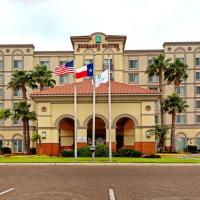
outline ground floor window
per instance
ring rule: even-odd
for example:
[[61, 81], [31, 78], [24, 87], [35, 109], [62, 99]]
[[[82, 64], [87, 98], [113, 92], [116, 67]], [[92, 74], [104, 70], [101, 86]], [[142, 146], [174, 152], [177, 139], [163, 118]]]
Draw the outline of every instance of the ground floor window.
[[0, 136], [0, 150], [4, 145], [4, 141], [2, 136]]
[[14, 153], [21, 153], [23, 151], [22, 144], [23, 144], [22, 141], [22, 137], [20, 135], [16, 135], [13, 139], [13, 149]]
[[197, 138], [197, 148], [200, 149], [200, 134]]
[[187, 147], [187, 139], [185, 135], [181, 134], [182, 135], [178, 135], [176, 139], [176, 150], [179, 151], [185, 151]]

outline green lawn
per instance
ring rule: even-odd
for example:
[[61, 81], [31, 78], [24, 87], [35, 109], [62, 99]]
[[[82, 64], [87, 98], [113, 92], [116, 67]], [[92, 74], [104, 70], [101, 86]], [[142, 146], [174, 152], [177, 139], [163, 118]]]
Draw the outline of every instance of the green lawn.
[[[78, 159], [70, 158], [57, 157], [41, 156], [17, 156], [5, 157], [1, 156], [0, 159], [0, 163], [91, 163], [93, 162], [92, 158], [76, 158]], [[166, 155], [161, 158], [131, 158], [117, 157], [113, 157], [112, 162], [115, 163], [200, 163], [200, 158], [180, 158], [176, 156], [170, 156]], [[107, 158], [101, 157], [99, 158], [95, 158], [95, 162], [98, 163], [108, 163], [109, 159]]]

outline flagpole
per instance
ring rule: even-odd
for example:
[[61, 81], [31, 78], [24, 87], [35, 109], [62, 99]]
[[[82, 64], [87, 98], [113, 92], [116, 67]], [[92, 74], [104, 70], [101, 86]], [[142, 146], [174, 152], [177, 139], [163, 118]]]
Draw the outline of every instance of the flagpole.
[[110, 55], [110, 52], [108, 52], [108, 96], [109, 112], [109, 160], [112, 161], [112, 139], [111, 124], [111, 90], [110, 75], [110, 57], [109, 59]]
[[95, 104], [96, 102], [95, 95], [96, 97], [95, 92], [96, 94], [95, 87], [95, 59], [96, 53], [94, 53], [93, 58], [93, 124], [92, 128], [93, 126], [92, 131], [92, 149], [93, 147], [92, 156], [93, 160], [95, 157], [95, 114], [96, 112], [95, 107], [96, 109]]
[[77, 95], [76, 80], [76, 72], [75, 69], [76, 69], [75, 65], [76, 67], [75, 62], [75, 55], [74, 58], [74, 156], [76, 160], [77, 158]]

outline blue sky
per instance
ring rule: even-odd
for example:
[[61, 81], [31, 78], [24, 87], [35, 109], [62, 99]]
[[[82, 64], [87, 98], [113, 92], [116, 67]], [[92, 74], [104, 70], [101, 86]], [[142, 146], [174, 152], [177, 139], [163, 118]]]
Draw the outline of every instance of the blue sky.
[[125, 49], [151, 49], [162, 48], [162, 44], [167, 41], [200, 41], [200, 29], [199, 25], [200, 19], [200, 0], [97, 0], [10, 0], [0, 0], [0, 44], [17, 43], [15, 44], [28, 43], [35, 44], [35, 50], [72, 50], [72, 46], [70, 40], [70, 36], [81, 35], [89, 35], [94, 32], [103, 32], [112, 35], [114, 34], [127, 35], [127, 40]]

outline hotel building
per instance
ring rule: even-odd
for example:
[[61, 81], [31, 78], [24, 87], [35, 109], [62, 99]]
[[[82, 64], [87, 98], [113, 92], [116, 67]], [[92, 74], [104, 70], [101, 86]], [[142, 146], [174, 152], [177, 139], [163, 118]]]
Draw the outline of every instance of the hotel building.
[[[176, 124], [176, 146], [177, 150], [181, 151], [185, 149], [186, 145], [200, 145], [200, 42], [164, 42], [163, 49], [143, 50], [125, 50], [126, 36], [120, 35], [108, 35], [99, 32], [86, 36], [71, 36], [73, 51], [35, 51], [33, 44], [18, 44], [0, 45], [0, 108], [11, 108], [15, 102], [22, 100], [22, 91], [14, 91], [7, 89], [7, 85], [14, 70], [31, 70], [38, 64], [46, 65], [48, 69], [54, 71], [57, 66], [71, 60], [74, 60], [77, 68], [94, 61], [95, 65], [96, 76], [109, 67], [107, 63], [111, 62], [112, 92], [112, 147], [114, 152], [124, 146], [138, 150], [146, 154], [156, 152], [156, 145], [155, 136], [148, 136], [148, 129], [152, 128], [160, 120], [158, 99], [160, 94], [158, 87], [158, 79], [156, 76], [150, 77], [145, 73], [147, 66], [152, 63], [152, 58], [161, 54], [165, 54], [166, 58], [174, 59], [178, 58], [189, 66], [188, 73], [189, 77], [177, 90], [178, 94], [184, 98], [189, 106], [186, 112], [177, 115]], [[42, 138], [43, 148], [43, 154], [56, 155], [64, 149], [73, 149], [74, 145], [74, 127], [73, 80], [72, 74], [59, 76], [53, 76], [57, 83], [55, 88], [47, 89], [43, 91], [28, 91], [28, 101], [32, 103], [32, 110], [36, 111], [38, 115], [38, 122], [31, 122], [31, 133], [37, 129]], [[91, 80], [79, 79], [77, 85], [77, 125], [78, 147], [91, 144], [92, 126], [92, 89]], [[109, 140], [108, 109], [108, 91], [107, 84], [102, 84], [96, 91], [96, 144], [107, 144]], [[22, 122], [18, 121], [5, 120], [0, 122], [0, 146], [6, 146], [12, 148], [13, 153], [19, 153], [23, 152]], [[174, 89], [173, 85], [165, 84], [164, 91], [165, 96], [172, 93]], [[165, 124], [171, 124], [171, 116], [166, 113], [165, 118]], [[170, 144], [169, 133], [166, 145]]]

